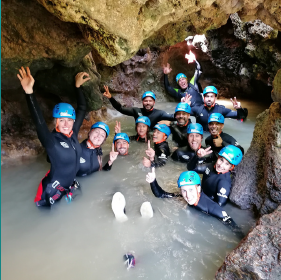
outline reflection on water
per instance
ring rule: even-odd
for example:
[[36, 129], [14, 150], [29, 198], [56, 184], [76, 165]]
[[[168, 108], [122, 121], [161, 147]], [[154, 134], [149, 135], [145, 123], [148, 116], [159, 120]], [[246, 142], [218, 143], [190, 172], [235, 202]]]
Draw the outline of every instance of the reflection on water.
[[[14, 167], [2, 166], [2, 279], [69, 279], [160, 279], [213, 279], [216, 271], [222, 264], [226, 255], [239, 244], [239, 239], [217, 220], [186, 206], [182, 199], [158, 199], [153, 196], [149, 184], [145, 182], [146, 169], [142, 167], [141, 160], [145, 154], [146, 144], [131, 143], [129, 156], [118, 158], [110, 172], [100, 172], [79, 180], [84, 194], [68, 205], [63, 199], [50, 211], [37, 209], [33, 202], [39, 181], [45, 174], [49, 167], [44, 156]], [[264, 107], [243, 102], [243, 106], [248, 107], [250, 114], [247, 122], [241, 123], [235, 120], [227, 120], [224, 131], [234, 136], [247, 151], [251, 141], [255, 117]], [[176, 183], [179, 174], [187, 168], [181, 163], [168, 162], [166, 166], [157, 170], [156, 174], [160, 185], [168, 191], [178, 191]], [[115, 221], [111, 208], [111, 198], [116, 191], [122, 192], [127, 200], [126, 213], [129, 220], [123, 224]], [[224, 208], [242, 228], [245, 233], [254, 225], [254, 219], [250, 211], [242, 211], [229, 204]], [[145, 201], [150, 201], [155, 212], [153, 219], [145, 220], [140, 217], [140, 206]], [[135, 134], [133, 117], [118, 117], [122, 122], [122, 130], [130, 135]], [[136, 267], [127, 271], [123, 263], [123, 255], [129, 251], [133, 251], [136, 258]], [[114, 125], [113, 120], [110, 124], [111, 135], [103, 147], [104, 156], [109, 153], [113, 137]], [[176, 103], [166, 103], [158, 106], [170, 112], [174, 110]]]

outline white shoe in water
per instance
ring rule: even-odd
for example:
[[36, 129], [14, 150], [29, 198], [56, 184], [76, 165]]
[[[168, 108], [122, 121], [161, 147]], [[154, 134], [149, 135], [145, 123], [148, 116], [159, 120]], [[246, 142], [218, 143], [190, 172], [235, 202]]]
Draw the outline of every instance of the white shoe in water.
[[125, 207], [126, 203], [125, 198], [123, 194], [119, 192], [116, 192], [113, 196], [111, 205], [112, 207], [112, 209], [117, 220], [123, 222], [127, 220], [129, 220], [128, 219], [124, 212]]
[[141, 206], [140, 210], [142, 217], [147, 218], [152, 218], [153, 216], [153, 210], [150, 202], [146, 201], [148, 202], [144, 202]]

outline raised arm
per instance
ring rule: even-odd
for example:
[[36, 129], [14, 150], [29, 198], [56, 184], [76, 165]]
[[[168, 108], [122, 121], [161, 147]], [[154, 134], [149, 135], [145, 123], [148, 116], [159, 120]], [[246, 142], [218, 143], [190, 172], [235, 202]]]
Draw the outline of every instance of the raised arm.
[[207, 168], [211, 168], [212, 164], [213, 163], [200, 164], [198, 163], [200, 159], [205, 159], [205, 156], [210, 154], [214, 151], [211, 150], [211, 147], [209, 147], [205, 149], [201, 148], [196, 152], [198, 153], [193, 156], [195, 157], [192, 157], [187, 165], [187, 169], [190, 170], [194, 171], [200, 174], [203, 174], [206, 170]]
[[26, 71], [23, 66], [19, 71], [20, 74], [17, 74], [17, 75], [26, 94], [26, 98], [28, 107], [35, 125], [38, 137], [40, 141], [45, 148], [54, 145], [53, 138], [44, 119], [44, 118], [37, 101], [33, 93], [33, 86], [35, 82], [35, 81], [31, 74], [29, 67], [26, 68]]
[[85, 117], [86, 112], [87, 108], [87, 105], [83, 90], [81, 87], [83, 84], [89, 80], [90, 80], [89, 74], [85, 72], [81, 72], [77, 74], [75, 78], [75, 85], [77, 100], [76, 119], [74, 125], [73, 124], [73, 129], [74, 133], [78, 134], [80, 128], [82, 124]]
[[202, 73], [202, 71], [200, 63], [196, 60], [195, 59], [196, 66], [194, 75], [190, 81], [190, 84], [194, 85], [197, 89], [199, 92], [199, 88], [197, 83]]

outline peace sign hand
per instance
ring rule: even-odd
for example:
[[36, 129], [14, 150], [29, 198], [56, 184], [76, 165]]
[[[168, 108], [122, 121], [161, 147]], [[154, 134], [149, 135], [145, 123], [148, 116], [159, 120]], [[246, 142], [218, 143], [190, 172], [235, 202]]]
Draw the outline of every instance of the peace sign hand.
[[182, 102], [186, 103], [190, 105], [191, 103], [192, 95], [191, 95], [187, 93], [186, 93], [185, 97], [183, 97], [181, 98], [181, 102]]
[[148, 183], [152, 183], [156, 178], [155, 169], [155, 167], [152, 167], [152, 171], [147, 174], [146, 176], [146, 180]]
[[162, 68], [163, 66], [163, 70], [164, 74], [169, 74], [172, 70], [172, 68], [171, 68], [169, 63], [167, 63], [167, 66], [163, 65]]
[[121, 122], [116, 121], [115, 129], [115, 133], [121, 133]]
[[20, 74], [17, 74], [17, 76], [19, 79], [24, 90], [26, 94], [32, 94], [33, 92], [33, 88], [35, 81], [31, 74], [29, 67], [26, 67], [26, 72], [24, 68], [25, 67], [21, 67], [21, 69], [19, 69]]
[[109, 91], [108, 86], [104, 86], [105, 92], [104, 91], [103, 96], [107, 97], [109, 100], [112, 96]]
[[241, 108], [241, 103], [236, 100], [236, 98], [235, 96], [233, 100], [232, 98], [230, 99], [233, 105], [234, 109], [238, 109]]
[[109, 155], [110, 159], [108, 162], [109, 166], [111, 166], [115, 160], [116, 160], [119, 153], [117, 151], [116, 153], [114, 149], [114, 145], [112, 142], [112, 149]]
[[210, 147], [209, 147], [205, 149], [201, 148], [197, 151], [197, 156], [200, 158], [210, 154], [214, 151], [210, 150], [212, 148]]

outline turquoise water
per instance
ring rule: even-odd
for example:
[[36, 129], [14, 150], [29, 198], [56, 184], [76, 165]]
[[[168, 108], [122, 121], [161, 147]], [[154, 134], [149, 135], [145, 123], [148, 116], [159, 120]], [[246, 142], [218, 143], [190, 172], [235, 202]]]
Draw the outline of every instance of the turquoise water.
[[[217, 270], [222, 264], [226, 255], [237, 246], [240, 240], [216, 219], [188, 207], [182, 199], [159, 199], [154, 197], [145, 178], [147, 171], [140, 162], [145, 154], [146, 144], [130, 143], [130, 155], [116, 159], [111, 172], [101, 172], [79, 179], [83, 192], [81, 197], [69, 204], [62, 200], [49, 211], [41, 211], [34, 205], [33, 201], [39, 182], [49, 168], [44, 156], [9, 166], [2, 166], [2, 274], [2, 279], [86, 279], [213, 279]], [[224, 131], [233, 135], [246, 150], [250, 144], [256, 116], [266, 106], [244, 101], [242, 105], [249, 108], [250, 114], [247, 122], [241, 123], [235, 120], [227, 120]], [[184, 164], [169, 161], [165, 167], [157, 169], [156, 174], [159, 183], [166, 191], [178, 191], [176, 183], [179, 174], [187, 169]], [[224, 208], [241, 227], [245, 234], [256, 223], [250, 211], [243, 211], [229, 204]], [[111, 198], [116, 191], [122, 192], [126, 199], [127, 222], [121, 223], [116, 221], [111, 209]], [[115, 120], [122, 121], [122, 130], [130, 135], [134, 135], [133, 118], [120, 116], [110, 121], [111, 135], [102, 148], [105, 156], [111, 149]], [[141, 218], [139, 209], [143, 201], [150, 201], [154, 210], [154, 217], [148, 220]], [[123, 255], [129, 251], [133, 251], [136, 258], [136, 267], [127, 271], [123, 263]], [[170, 112], [174, 110], [176, 103], [167, 103], [156, 106]]]

